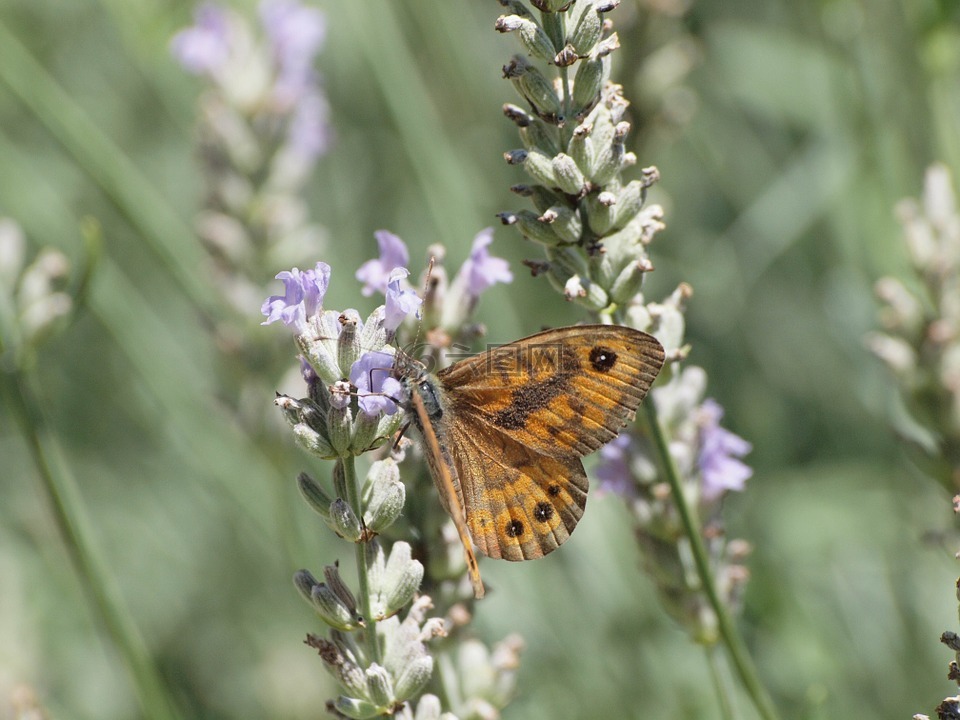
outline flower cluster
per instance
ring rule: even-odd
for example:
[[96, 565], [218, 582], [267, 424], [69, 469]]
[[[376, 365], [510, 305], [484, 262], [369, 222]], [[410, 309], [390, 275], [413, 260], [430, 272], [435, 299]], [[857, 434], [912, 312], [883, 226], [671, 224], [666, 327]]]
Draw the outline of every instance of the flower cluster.
[[[331, 140], [327, 102], [313, 64], [326, 36], [326, 22], [322, 13], [295, 0], [262, 0], [259, 5], [260, 37], [244, 17], [220, 4], [206, 3], [197, 8], [194, 25], [179, 32], [171, 41], [171, 51], [186, 71], [204, 78], [208, 86], [200, 99], [200, 155], [207, 191], [206, 203], [197, 221], [198, 234], [212, 257], [213, 275], [226, 302], [242, 316], [262, 293], [264, 268], [291, 266], [316, 255], [322, 240], [322, 230], [309, 222], [303, 189], [319, 156], [327, 150]], [[226, 325], [219, 330], [233, 342], [243, 335]]]
[[[492, 717], [510, 698], [519, 647], [515, 641], [490, 653], [482, 644], [458, 642], [470, 618], [469, 587], [463, 563], [451, 550], [456, 534], [430, 532], [438, 523], [422, 522], [415, 534], [419, 545], [397, 540], [386, 550], [386, 534], [401, 517], [410, 485], [400, 481], [401, 448], [372, 462], [362, 482], [355, 476], [354, 457], [382, 447], [400, 430], [405, 390], [395, 372], [397, 348], [411, 339], [417, 317], [426, 328], [430, 360], [437, 361], [454, 341], [475, 332], [468, 320], [482, 291], [512, 278], [505, 261], [489, 254], [490, 230], [476, 236], [470, 255], [448, 284], [442, 261], [433, 265], [426, 302], [409, 286], [409, 251], [401, 239], [386, 231], [375, 233], [381, 255], [365, 264], [355, 273], [366, 295], [383, 294], [384, 302], [363, 319], [356, 310], [326, 310], [323, 303], [331, 280], [331, 266], [319, 261], [312, 269], [283, 271], [276, 276], [284, 285], [283, 294], [271, 296], [261, 305], [266, 324], [279, 321], [292, 329], [308, 393], [302, 399], [280, 394], [276, 401], [301, 447], [320, 458], [336, 460], [330, 485], [302, 473], [297, 481], [304, 499], [339, 537], [356, 545], [358, 584], [356, 592], [344, 581], [337, 564], [324, 567], [322, 582], [307, 570], [298, 571], [293, 581], [303, 597], [331, 629], [329, 637], [307, 637], [344, 691], [329, 707], [343, 717], [364, 718], [386, 715], [420, 719], [449, 718], [434, 695], [421, 695], [414, 714], [411, 702], [428, 686], [438, 653], [453, 676], [443, 678], [444, 693], [454, 710], [468, 717]], [[418, 593], [426, 583], [439, 594], [440, 603]], [[446, 645], [428, 652], [428, 640], [446, 636]], [[443, 513], [436, 497], [422, 504]], [[415, 555], [431, 558], [427, 569]]]
[[[598, 321], [619, 323], [655, 334], [665, 348], [668, 364], [650, 395], [655, 409], [656, 433], [665, 438], [666, 458], [648, 434], [632, 427], [600, 451], [602, 461], [596, 471], [600, 486], [623, 497], [632, 510], [646, 568], [654, 579], [666, 608], [701, 643], [718, 641], [717, 622], [693, 562], [687, 528], [681, 523], [677, 502], [695, 503], [700, 520], [698, 533], [706, 548], [720, 597], [733, 607], [748, 573], [739, 563], [747, 552], [746, 543], [724, 541], [720, 505], [728, 490], [741, 490], [752, 471], [739, 459], [751, 449], [747, 442], [719, 426], [723, 411], [716, 402], [705, 398], [707, 374], [700, 368], [682, 366], [689, 349], [684, 343], [684, 304], [692, 291], [683, 283], [663, 303], [648, 302], [640, 291], [644, 277], [653, 267], [646, 249], [664, 225], [662, 208], [645, 204], [647, 190], [660, 178], [656, 167], [640, 170], [640, 179], [626, 180], [622, 175], [638, 161], [625, 145], [631, 126], [626, 119], [627, 103], [620, 86], [609, 82], [610, 58], [620, 43], [606, 14], [618, 5], [617, 0], [531, 0], [539, 15], [517, 0], [499, 0], [511, 12], [497, 19], [496, 30], [516, 33], [530, 58], [517, 55], [503, 70], [531, 110], [505, 105], [505, 113], [518, 127], [524, 148], [505, 153], [508, 162], [522, 167], [532, 182], [513, 187], [515, 192], [531, 199], [536, 209], [505, 213], [500, 218], [544, 249], [545, 259], [526, 261], [535, 275], [544, 274], [566, 299], [582, 306]], [[682, 498], [664, 479], [664, 470], [678, 477]], [[548, 79], [535, 61], [555, 67], [554, 79]]]
[[536, 210], [501, 213], [502, 223], [517, 226], [524, 237], [544, 247], [545, 260], [527, 262], [537, 275], [543, 273], [564, 296], [595, 313], [608, 314], [612, 306], [627, 303], [638, 293], [645, 273], [653, 268], [643, 249], [662, 226], [660, 206], [644, 207], [647, 190], [659, 178], [655, 168], [644, 169], [639, 180], [624, 181], [621, 172], [637, 163], [636, 155], [626, 150], [625, 142], [631, 126], [624, 116], [628, 105], [619, 86], [608, 82], [611, 53], [620, 45], [605, 14], [619, 3], [588, 0], [542, 4], [539, 20], [521, 2], [500, 1], [513, 13], [499, 17], [495, 28], [501, 32], [517, 32], [524, 47], [534, 58], [555, 65], [559, 73], [552, 83], [527, 57], [515, 56], [503, 69], [532, 111], [505, 104], [504, 112], [518, 127], [524, 148], [505, 153], [506, 162], [523, 167], [531, 182], [514, 186], [512, 191], [531, 200]]
[[952, 492], [960, 488], [960, 281], [960, 214], [949, 170], [944, 165], [934, 165], [927, 171], [922, 201], [903, 200], [896, 210], [916, 277], [909, 284], [892, 277], [884, 277], [876, 283], [876, 292], [883, 304], [881, 320], [885, 332], [872, 334], [868, 339], [869, 348], [896, 374], [907, 409], [915, 422], [901, 430], [918, 449], [916, 457], [929, 473]]
[[26, 263], [27, 245], [21, 228], [11, 219], [0, 218], [0, 332], [0, 352], [27, 352], [41, 343], [73, 309], [73, 299], [66, 289], [70, 279], [70, 262], [61, 252], [48, 248], [42, 249], [30, 263]]
[[[728, 607], [737, 608], [748, 573], [742, 563], [750, 548], [743, 540], [725, 541], [721, 512], [723, 497], [730, 491], [741, 491], [753, 471], [740, 460], [752, 449], [749, 443], [719, 425], [724, 412], [718, 402], [705, 397], [708, 377], [703, 369], [676, 360], [664, 370], [662, 379], [650, 392], [660, 428], [667, 440], [669, 460], [679, 476], [686, 500], [697, 509], [701, 533], [720, 595]], [[601, 459], [595, 473], [601, 490], [621, 496], [630, 508], [644, 566], [654, 580], [665, 609], [699, 642], [710, 645], [718, 641], [717, 619], [703, 592], [671, 489], [663, 477], [661, 465], [653, 459], [658, 454], [649, 435], [630, 429], [599, 451]], [[690, 288], [682, 286], [663, 303], [648, 303], [651, 325], [647, 328], [663, 341], [669, 357], [680, 358], [685, 352], [683, 341], [683, 309]]]

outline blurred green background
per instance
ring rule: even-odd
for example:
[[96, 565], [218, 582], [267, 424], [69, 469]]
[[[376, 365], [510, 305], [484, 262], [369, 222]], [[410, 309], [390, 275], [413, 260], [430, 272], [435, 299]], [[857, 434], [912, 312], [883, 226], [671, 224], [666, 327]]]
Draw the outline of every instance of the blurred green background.
[[[871, 284], [881, 275], [908, 272], [893, 205], [920, 192], [924, 168], [936, 159], [960, 168], [960, 5], [948, 0], [695, 1], [625, 0], [611, 16], [622, 39], [613, 72], [634, 104], [630, 148], [664, 176], [651, 198], [665, 206], [668, 229], [656, 238], [647, 297], [660, 298], [684, 280], [696, 289], [688, 313], [691, 361], [706, 368], [729, 427], [753, 443], [749, 489], [726, 504], [729, 533], [755, 545], [741, 626], [783, 718], [902, 717], [931, 710], [950, 690], [940, 632], [957, 624], [950, 498], [905, 460], [890, 425], [896, 407], [894, 382], [864, 348], [863, 335], [877, 325]], [[159, 0], [4, 0], [0, 7], [0, 215], [16, 219], [35, 246], [52, 245], [79, 259], [81, 221], [91, 216], [101, 223], [106, 253], [79, 319], [45, 348], [38, 368], [49, 413], [120, 591], [188, 718], [321, 718], [334, 686], [302, 636], [320, 627], [289, 581], [300, 566], [318, 570], [343, 550], [298, 497], [293, 478], [300, 469], [329, 472], [297, 450], [287, 434], [272, 448], [251, 441], [217, 395], [232, 360], [219, 352], [197, 311], [205, 286], [201, 249], [189, 229], [202, 197], [192, 131], [200, 83], [177, 67], [167, 50], [171, 34], [191, 22], [192, 4]], [[335, 268], [328, 306], [373, 309], [351, 277], [358, 264], [376, 253], [373, 231], [386, 227], [407, 240], [416, 266], [430, 243], [446, 242], [453, 267], [467, 255], [471, 238], [501, 211], [524, 206], [507, 188], [524, 178], [500, 156], [520, 143], [499, 106], [517, 99], [499, 69], [518, 46], [492, 29], [501, 8], [492, 0], [321, 2], [330, 30], [320, 61], [338, 138], [308, 187], [312, 214], [328, 233], [320, 255]], [[718, 717], [702, 650], [665, 616], [639, 567], [625, 509], [613, 498], [597, 497], [565, 550], [533, 564], [483, 563], [484, 578], [496, 589], [478, 608], [477, 631], [489, 643], [517, 631], [527, 640], [510, 718]], [[32, 685], [52, 717], [107, 720], [140, 716], [127, 676], [85, 601], [16, 425], [0, 411], [0, 708], [15, 683]], [[510, 259], [517, 280], [488, 292], [477, 313], [496, 343], [582, 317], [518, 264], [538, 251], [498, 224], [493, 251]], [[259, 326], [259, 307], [250, 307], [249, 333], [268, 333], [293, 360], [288, 334]]]

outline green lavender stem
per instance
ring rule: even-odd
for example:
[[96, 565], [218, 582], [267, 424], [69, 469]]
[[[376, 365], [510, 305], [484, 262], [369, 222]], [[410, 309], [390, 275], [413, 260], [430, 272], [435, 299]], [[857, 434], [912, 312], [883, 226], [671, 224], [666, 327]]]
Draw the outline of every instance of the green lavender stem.
[[[376, 620], [372, 617], [366, 552], [367, 543], [362, 541], [355, 543], [355, 552], [360, 599], [360, 608], [366, 627], [364, 632], [367, 643], [368, 659], [371, 662], [381, 663], [380, 651], [376, 628]], [[359, 481], [357, 477], [354, 456], [342, 457], [347, 495], [346, 500], [358, 518], [363, 518], [363, 510], [361, 505]]]
[[152, 720], [177, 720], [181, 718], [152, 660], [141, 636], [106, 568], [106, 564], [95, 551], [89, 521], [84, 511], [75, 479], [64, 462], [55, 436], [41, 410], [40, 395], [34, 388], [35, 381], [29, 373], [14, 371], [0, 371], [0, 383], [6, 406], [13, 412], [29, 448], [64, 542], [85, 593], [122, 657], [130, 673], [145, 717]]
[[715, 645], [709, 645], [704, 647], [707, 662], [709, 666], [713, 683], [716, 691], [720, 715], [723, 720], [734, 720], [735, 716], [733, 709], [731, 697], [731, 689], [728, 684], [721, 657]]
[[661, 458], [663, 468], [686, 535], [689, 541], [702, 587], [716, 616], [721, 638], [726, 646], [737, 674], [760, 716], [766, 720], [779, 720], [776, 709], [759, 679], [752, 661], [738, 632], [727, 607], [720, 597], [710, 566], [707, 551], [691, 510], [687, 503], [680, 477], [658, 419], [653, 402], [646, 402], [643, 407], [654, 443]]

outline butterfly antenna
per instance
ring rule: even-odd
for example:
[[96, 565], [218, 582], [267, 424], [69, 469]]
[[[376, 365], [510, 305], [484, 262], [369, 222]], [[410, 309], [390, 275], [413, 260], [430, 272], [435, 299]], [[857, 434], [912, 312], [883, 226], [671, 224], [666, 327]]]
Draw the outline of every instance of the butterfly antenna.
[[[427, 305], [432, 291], [432, 282], [433, 270], [436, 262], [435, 255], [430, 255], [425, 275], [422, 295], [425, 307]], [[413, 347], [416, 348], [419, 342], [422, 331], [423, 317], [422, 313], [418, 319], [417, 328]]]

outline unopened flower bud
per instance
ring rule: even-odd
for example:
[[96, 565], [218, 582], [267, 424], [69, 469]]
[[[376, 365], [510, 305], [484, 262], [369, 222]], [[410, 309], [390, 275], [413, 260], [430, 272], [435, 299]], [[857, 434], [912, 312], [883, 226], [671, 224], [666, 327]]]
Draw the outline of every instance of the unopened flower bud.
[[549, 224], [556, 234], [564, 241], [572, 244], [580, 241], [583, 229], [583, 224], [581, 220], [579, 211], [564, 205], [558, 205], [549, 209], [538, 219], [542, 222]]
[[572, 157], [564, 153], [559, 153], [552, 160], [552, 166], [554, 174], [557, 180], [557, 185], [565, 192], [571, 195], [579, 196], [584, 192], [586, 180], [583, 174]]
[[360, 454], [380, 444], [377, 440], [382, 437], [380, 433], [381, 415], [375, 415], [371, 416], [361, 411], [358, 413], [353, 426], [353, 436], [351, 444], [351, 448], [354, 454]]
[[340, 455], [334, 448], [327, 437], [311, 428], [307, 423], [298, 423], [293, 428], [294, 439], [299, 446], [308, 452], [318, 457], [325, 459], [331, 459]]
[[355, 513], [348, 503], [341, 498], [337, 498], [330, 506], [329, 514], [334, 526], [335, 530], [339, 535], [352, 542], [357, 542], [361, 539], [363, 532], [361, 524]]
[[512, 81], [516, 89], [531, 105], [538, 116], [542, 119], [553, 124], [562, 124], [563, 120], [561, 101], [553, 87], [538, 69], [526, 62], [523, 58], [515, 57], [508, 65], [504, 66], [504, 76]]
[[531, 55], [547, 62], [552, 60], [557, 51], [550, 39], [539, 24], [531, 19], [515, 15], [505, 15], [498, 18], [495, 24], [495, 29], [502, 33], [517, 31], [524, 46]]
[[609, 295], [599, 284], [589, 279], [578, 275], [571, 278], [564, 287], [564, 294], [566, 298], [593, 311], [598, 311], [607, 307], [610, 303]]
[[358, 328], [361, 321], [358, 313], [354, 310], [347, 310], [338, 317], [341, 329], [337, 338], [337, 350], [338, 364], [342, 372], [349, 370], [360, 356], [361, 352], [360, 334]]
[[356, 617], [355, 612], [351, 611], [330, 587], [323, 583], [318, 583], [311, 589], [311, 603], [322, 620], [332, 627], [346, 631], [359, 627]]
[[343, 580], [339, 572], [339, 568], [338, 564], [330, 565], [324, 567], [324, 576], [327, 584], [331, 590], [337, 597], [348, 609], [351, 613], [355, 613], [357, 608], [357, 602], [352, 592]]
[[528, 210], [523, 210], [517, 213], [500, 213], [501, 221], [507, 225], [516, 224], [523, 235], [527, 239], [548, 247], [556, 247], [565, 243], [548, 224], [539, 220], [536, 214]]
[[385, 668], [377, 663], [372, 663], [365, 673], [367, 682], [367, 694], [371, 701], [383, 708], [390, 708], [395, 702], [392, 679]]
[[645, 200], [646, 190], [640, 180], [633, 180], [620, 190], [617, 196], [617, 202], [615, 207], [613, 228], [621, 229], [637, 216], [643, 206]]
[[525, 127], [521, 128], [519, 133], [525, 147], [529, 150], [539, 150], [549, 157], [556, 155], [560, 150], [557, 138], [557, 128], [547, 124], [538, 118]]
[[415, 659], [403, 667], [395, 685], [395, 695], [398, 702], [402, 702], [412, 697], [424, 687], [431, 678], [433, 667], [433, 658], [425, 655]]
[[605, 236], [612, 229], [615, 212], [616, 195], [608, 190], [597, 194], [592, 193], [586, 197], [585, 208], [586, 206], [587, 219], [590, 229], [600, 237]]
[[612, 140], [609, 146], [600, 149], [598, 153], [595, 171], [592, 178], [593, 182], [598, 185], [605, 185], [615, 178], [621, 170], [625, 151], [624, 146], [626, 135], [629, 130], [629, 123], [621, 122], [615, 128]]
[[596, 58], [581, 60], [575, 76], [572, 95], [574, 116], [580, 119], [585, 118], [600, 100], [602, 88], [608, 72], [608, 63], [602, 59]]
[[307, 570], [301, 569], [294, 575], [293, 579], [295, 586], [305, 601], [312, 604], [312, 589], [319, 583], [315, 577]]
[[369, 701], [340, 695], [333, 704], [335, 711], [352, 720], [365, 720], [379, 716], [383, 714], [383, 709]]
[[595, 160], [595, 153], [593, 143], [591, 136], [592, 124], [585, 123], [580, 125], [576, 128], [568, 145], [568, 154], [572, 157], [583, 174], [588, 177], [592, 174]]
[[549, 188], [557, 187], [559, 183], [555, 173], [551, 156], [538, 149], [527, 151], [525, 155], [517, 158], [527, 173], [535, 182], [543, 185]]
[[364, 519], [367, 527], [374, 532], [381, 532], [392, 524], [402, 512], [405, 500], [405, 485], [400, 481], [398, 465], [391, 459], [374, 462], [367, 476], [367, 482], [364, 489], [365, 507]]
[[573, 31], [569, 36], [568, 41], [580, 57], [588, 56], [592, 51], [594, 46], [599, 40], [601, 36], [603, 21], [595, 5], [591, 1], [583, 11]]
[[637, 295], [641, 287], [645, 273], [653, 269], [652, 265], [648, 259], [644, 257], [634, 262], [629, 263], [617, 277], [610, 289], [610, 295], [613, 302], [618, 303], [625, 303]]
[[350, 406], [342, 407], [332, 406], [327, 416], [327, 424], [330, 444], [339, 456], [344, 457], [350, 455], [352, 435], [353, 417]]
[[297, 480], [299, 489], [301, 494], [311, 508], [325, 519], [329, 519], [329, 509], [333, 499], [323, 489], [318, 482], [306, 473], [302, 471], [298, 476]]

